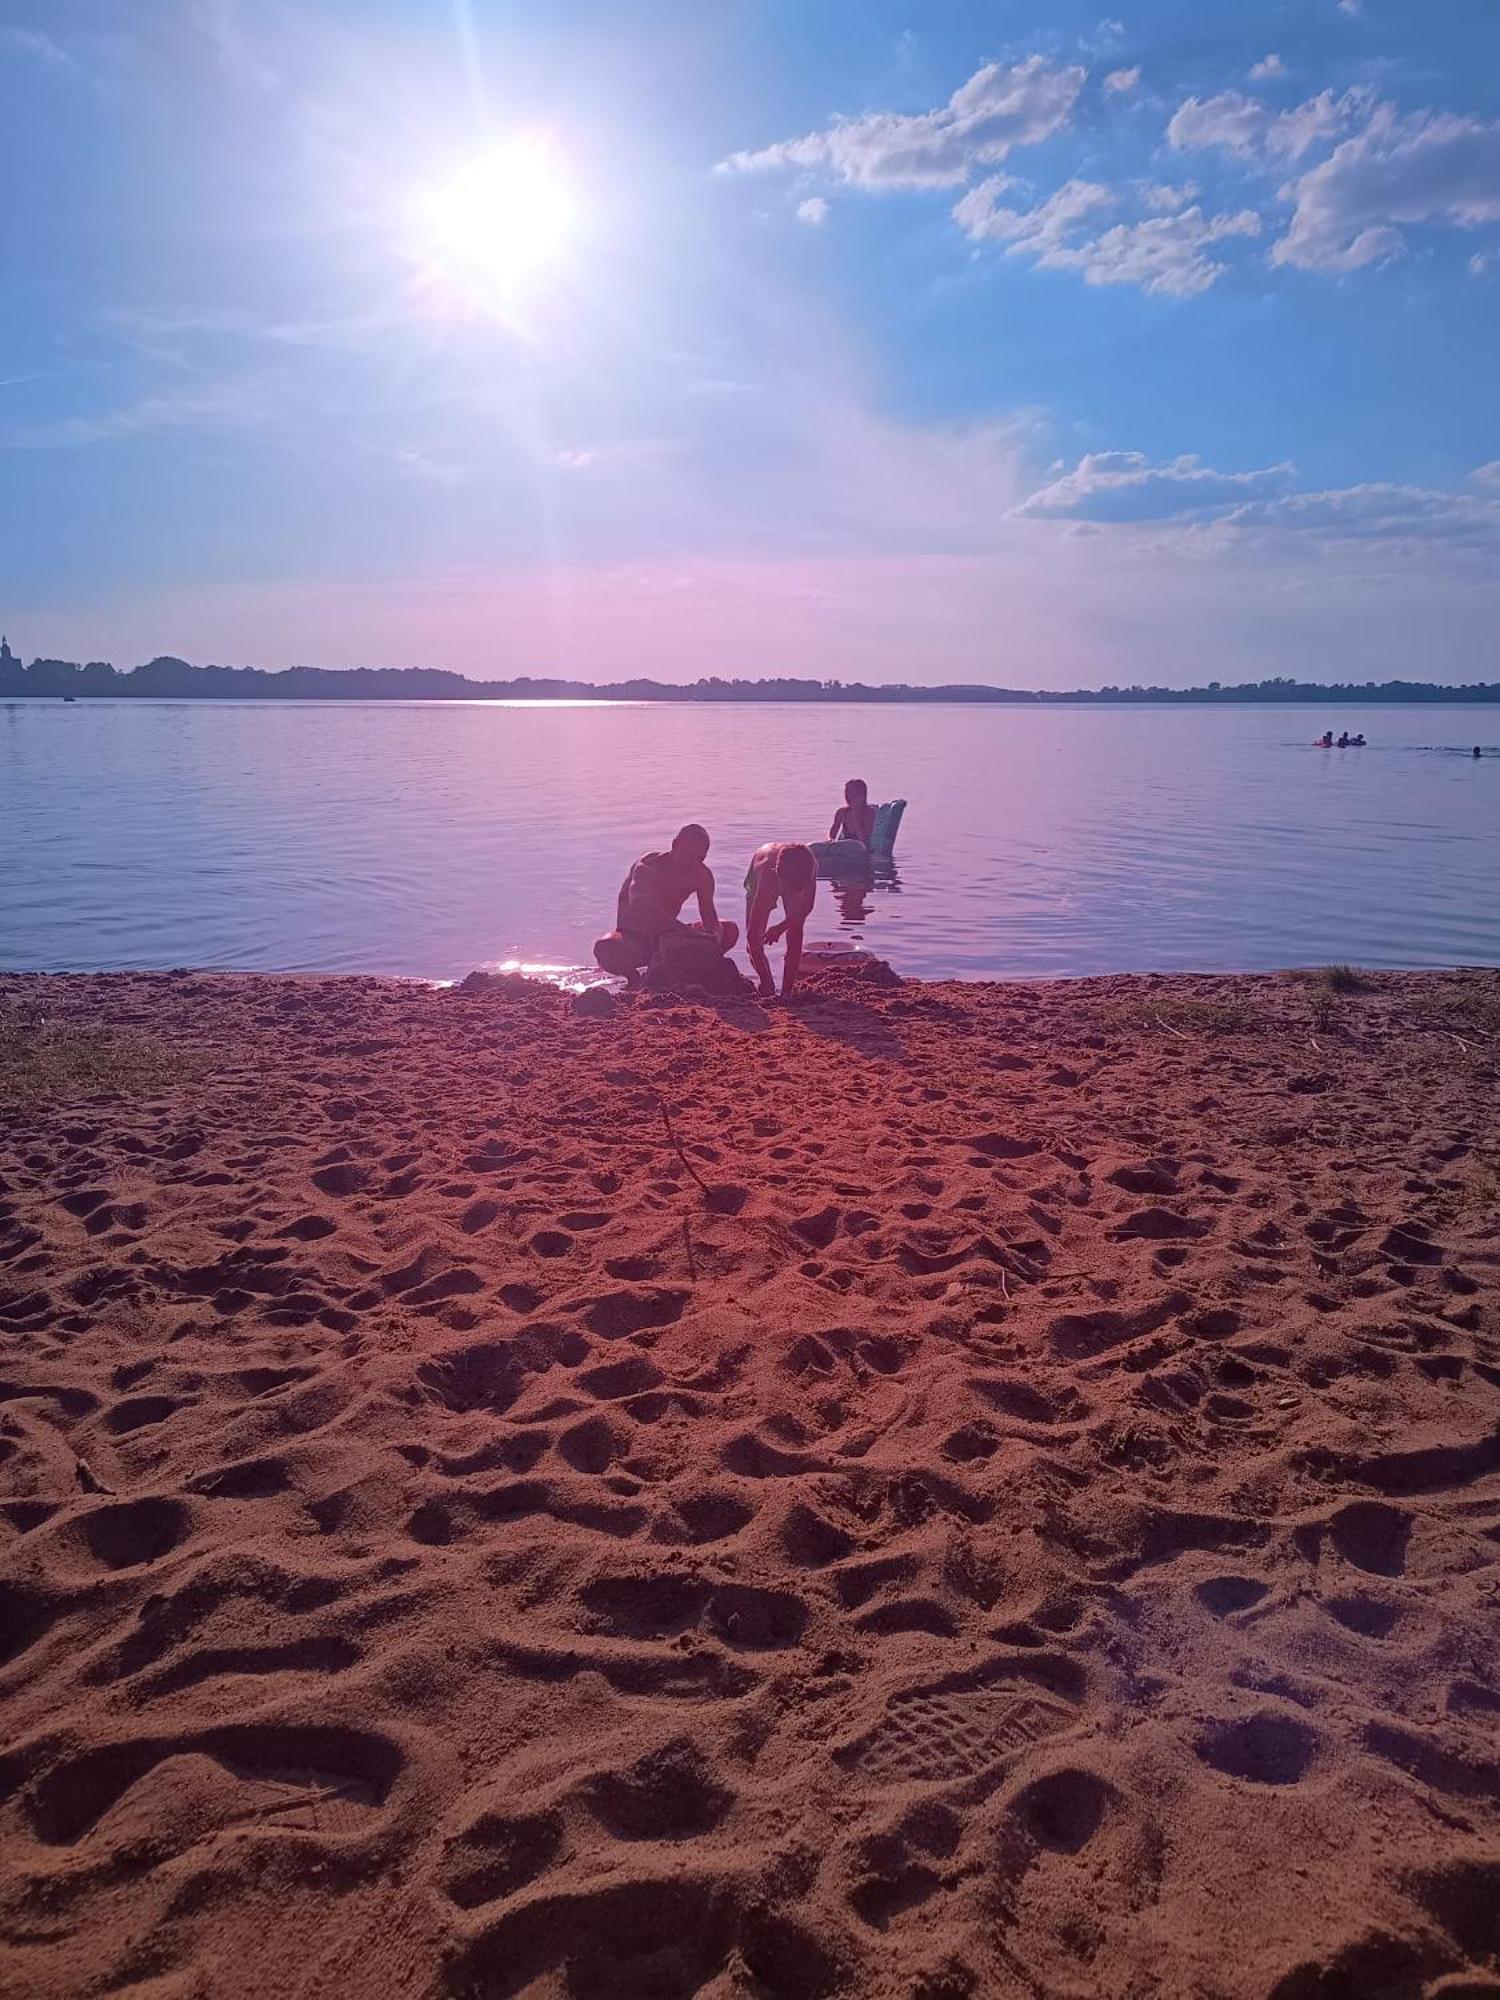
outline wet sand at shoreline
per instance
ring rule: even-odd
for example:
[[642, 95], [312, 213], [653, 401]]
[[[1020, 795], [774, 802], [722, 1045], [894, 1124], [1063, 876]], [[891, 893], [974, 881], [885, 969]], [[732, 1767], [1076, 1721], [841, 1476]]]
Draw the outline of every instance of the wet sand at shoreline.
[[[1385, 974], [1348, 993], [1289, 976], [1114, 978], [1045, 985], [891, 984], [830, 967], [796, 1010], [642, 997], [597, 1020], [524, 983], [465, 994], [364, 979], [149, 975], [0, 979], [0, 1074], [21, 1077], [0, 1127], [0, 1988], [25, 1996], [763, 1996], [1194, 1996], [1194, 2000], [1451, 2000], [1500, 1993], [1500, 973]], [[28, 1037], [77, 1083], [27, 1082]]]

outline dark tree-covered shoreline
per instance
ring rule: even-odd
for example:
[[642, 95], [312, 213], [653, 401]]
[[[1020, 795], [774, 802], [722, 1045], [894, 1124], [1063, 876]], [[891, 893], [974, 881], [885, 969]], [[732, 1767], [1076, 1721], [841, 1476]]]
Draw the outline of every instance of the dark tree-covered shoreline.
[[1130, 705], [1295, 703], [1319, 706], [1342, 703], [1400, 703], [1423, 704], [1500, 702], [1500, 682], [1452, 686], [1408, 681], [1318, 684], [1282, 678], [1226, 686], [1216, 682], [1187, 689], [1112, 685], [1093, 690], [1037, 691], [985, 685], [881, 686], [797, 678], [746, 680], [711, 677], [681, 686], [642, 679], [606, 684], [528, 676], [480, 682], [438, 668], [326, 669], [300, 666], [278, 671], [212, 665], [199, 667], [167, 655], [122, 672], [106, 662], [80, 663], [37, 658], [27, 667], [6, 648], [0, 651], [0, 698], [106, 698], [335, 701], [408, 700], [424, 701], [567, 700], [690, 702], [933, 703], [1036, 705], [1107, 703]]

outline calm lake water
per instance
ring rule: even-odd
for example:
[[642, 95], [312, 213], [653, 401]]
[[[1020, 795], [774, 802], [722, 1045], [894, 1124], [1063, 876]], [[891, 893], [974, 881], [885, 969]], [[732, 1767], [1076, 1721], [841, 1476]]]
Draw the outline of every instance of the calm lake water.
[[[1076, 975], [1116, 970], [1241, 969], [1345, 961], [1381, 968], [1500, 962], [1500, 710], [1493, 708], [1079, 708], [165, 703], [0, 704], [0, 969], [199, 968], [383, 971], [442, 979], [505, 960], [575, 967], [609, 923], [625, 866], [691, 817], [709, 825], [722, 914], [744, 915], [740, 879], [758, 841], [824, 835], [848, 775], [867, 777], [873, 799], [909, 799], [892, 873], [864, 895], [823, 884], [809, 937], [858, 941], [908, 973], [959, 977]], [[1367, 749], [1322, 752], [1310, 740], [1326, 726], [1367, 735]]]

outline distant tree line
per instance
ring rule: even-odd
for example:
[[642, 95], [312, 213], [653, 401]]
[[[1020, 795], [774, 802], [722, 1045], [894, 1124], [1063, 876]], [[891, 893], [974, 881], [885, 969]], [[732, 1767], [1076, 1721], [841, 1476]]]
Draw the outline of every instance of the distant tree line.
[[708, 677], [683, 686], [642, 679], [604, 684], [523, 676], [507, 680], [475, 681], [453, 672], [423, 668], [333, 670], [299, 666], [276, 672], [247, 667], [197, 666], [167, 655], [121, 672], [108, 662], [80, 663], [38, 658], [25, 667], [7, 648], [0, 650], [0, 697], [333, 700], [525, 700], [590, 699], [603, 701], [1055, 704], [1103, 702], [1123, 704], [1232, 703], [1405, 703], [1500, 702], [1500, 683], [1441, 685], [1408, 681], [1312, 684], [1281, 677], [1228, 686], [1216, 682], [1188, 689], [1113, 684], [1094, 690], [1038, 691], [974, 684], [929, 687], [898, 684], [875, 686], [831, 680], [780, 678], [753, 680]]

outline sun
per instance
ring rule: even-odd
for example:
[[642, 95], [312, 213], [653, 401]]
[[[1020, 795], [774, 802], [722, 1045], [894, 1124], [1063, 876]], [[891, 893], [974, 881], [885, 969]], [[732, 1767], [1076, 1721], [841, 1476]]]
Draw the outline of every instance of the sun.
[[520, 301], [565, 254], [577, 225], [577, 203], [552, 147], [542, 138], [528, 135], [509, 140], [476, 157], [446, 179], [427, 189], [417, 200], [417, 222], [426, 259], [444, 279], [475, 300], [504, 309]]

